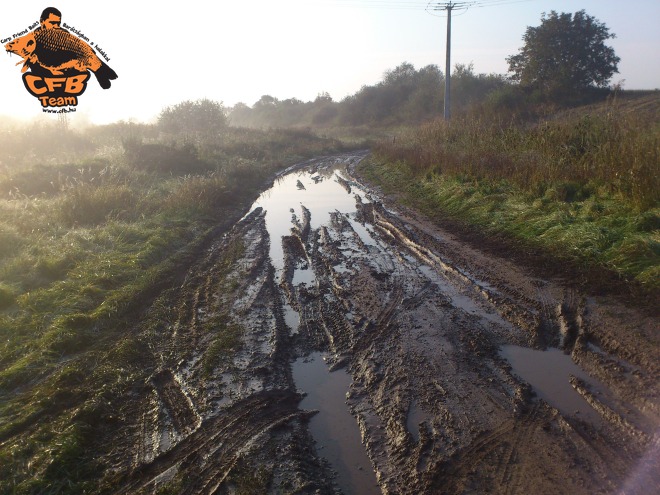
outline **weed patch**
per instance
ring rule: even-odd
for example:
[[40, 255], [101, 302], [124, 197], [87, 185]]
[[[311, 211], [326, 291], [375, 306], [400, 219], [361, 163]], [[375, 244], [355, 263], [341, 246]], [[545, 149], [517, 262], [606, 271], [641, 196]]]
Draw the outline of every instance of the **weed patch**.
[[660, 175], [658, 171], [660, 156], [659, 123], [626, 114], [620, 116], [614, 112], [605, 115], [574, 117], [567, 120], [545, 121], [535, 126], [468, 119], [453, 121], [450, 125], [443, 121], [436, 121], [411, 130], [394, 141], [383, 141], [377, 147], [377, 154], [389, 161], [403, 161], [417, 177], [431, 172], [491, 182], [506, 180], [528, 193], [549, 195], [550, 199], [569, 202], [583, 200], [593, 194], [596, 188], [605, 187], [611, 195], [619, 197], [640, 212], [656, 207], [660, 198]]
[[239, 325], [226, 322], [226, 317], [222, 315], [213, 318], [204, 325], [213, 335], [212, 339], [202, 358], [202, 373], [206, 376], [210, 376], [215, 368], [221, 365], [226, 365], [230, 364], [230, 360], [241, 345], [241, 337], [245, 331], [243, 327]]

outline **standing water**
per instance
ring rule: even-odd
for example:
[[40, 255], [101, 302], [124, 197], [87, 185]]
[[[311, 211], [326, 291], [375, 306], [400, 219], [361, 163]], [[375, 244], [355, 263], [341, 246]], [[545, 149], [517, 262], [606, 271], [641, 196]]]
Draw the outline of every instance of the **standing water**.
[[533, 387], [538, 396], [566, 415], [578, 414], [596, 424], [600, 424], [600, 416], [593, 408], [572, 386], [570, 382], [570, 374], [591, 384], [596, 384], [595, 380], [586, 373], [571, 359], [570, 355], [565, 354], [559, 349], [553, 348], [543, 351], [526, 348], [513, 345], [502, 346], [501, 354], [511, 365], [514, 372]]
[[355, 419], [351, 415], [345, 402], [345, 396], [351, 382], [351, 376], [343, 370], [329, 371], [320, 353], [314, 353], [310, 357], [298, 359], [293, 366], [293, 376], [298, 388], [308, 394], [301, 403], [302, 408], [320, 411], [310, 420], [310, 430], [316, 441], [319, 454], [331, 463], [337, 473], [338, 483], [343, 492], [347, 494], [374, 495], [381, 493], [369, 459], [360, 440], [361, 435]]
[[[299, 407], [319, 411], [310, 421], [310, 430], [315, 440], [319, 454], [328, 461], [336, 472], [338, 485], [347, 494], [376, 495], [381, 493], [371, 463], [361, 442], [361, 434], [355, 418], [351, 415], [345, 400], [351, 381], [350, 375], [344, 369], [330, 373], [320, 353], [314, 353], [310, 357], [297, 359], [293, 365], [293, 377], [297, 387], [307, 394]], [[363, 191], [353, 186], [348, 188], [343, 170], [345, 163], [314, 170], [302, 169], [291, 172], [278, 179], [272, 188], [261, 194], [251, 209], [262, 207], [266, 213], [265, 220], [270, 239], [270, 260], [275, 269], [277, 281], [281, 278], [284, 265], [284, 255], [281, 238], [290, 235], [295, 221], [303, 222], [303, 207], [310, 211], [310, 228], [315, 229], [329, 223], [332, 213], [339, 212], [348, 216], [356, 211], [356, 192], [365, 201]], [[313, 269], [295, 269], [292, 285], [314, 285], [316, 281]], [[290, 304], [285, 304], [285, 321], [293, 334], [297, 334], [300, 317]], [[348, 219], [365, 244], [374, 244], [369, 231], [360, 224]]]
[[[311, 215], [310, 228], [315, 229], [329, 222], [331, 213], [338, 211], [342, 213], [348, 213], [356, 211], [356, 201], [354, 193], [361, 194], [364, 201], [364, 192], [359, 190], [350, 192], [337, 181], [345, 178], [340, 167], [331, 167], [310, 173], [305, 169], [292, 172], [278, 179], [272, 188], [262, 193], [253, 205], [251, 210], [261, 206], [266, 212], [266, 224], [270, 239], [270, 255], [271, 261], [277, 273], [281, 274], [283, 267], [283, 251], [281, 237], [290, 235], [294, 214], [298, 220], [302, 221], [302, 206], [308, 209]], [[299, 275], [309, 277], [309, 274]]]

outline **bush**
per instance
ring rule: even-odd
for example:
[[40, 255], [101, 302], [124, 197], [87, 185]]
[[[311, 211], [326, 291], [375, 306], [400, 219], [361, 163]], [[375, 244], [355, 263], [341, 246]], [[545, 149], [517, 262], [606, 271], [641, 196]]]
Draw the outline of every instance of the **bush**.
[[193, 134], [209, 136], [213, 136], [217, 134], [227, 127], [227, 119], [224, 108], [222, 104], [208, 99], [200, 99], [195, 101], [188, 100], [166, 108], [161, 112], [158, 118], [158, 124], [161, 129], [166, 132], [178, 135], [188, 135]]
[[143, 143], [138, 141], [126, 140], [123, 145], [128, 164], [135, 169], [152, 172], [182, 175], [189, 174], [202, 173], [209, 170], [213, 167], [199, 159], [196, 147], [190, 143], [186, 143], [178, 147], [173, 144], [169, 145], [160, 143]]

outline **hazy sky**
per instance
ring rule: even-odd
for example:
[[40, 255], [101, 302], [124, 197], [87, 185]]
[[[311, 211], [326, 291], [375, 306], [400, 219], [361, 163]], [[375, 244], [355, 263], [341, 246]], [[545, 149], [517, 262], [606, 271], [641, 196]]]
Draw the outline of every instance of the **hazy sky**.
[[[229, 106], [241, 102], [251, 105], [266, 93], [280, 99], [295, 97], [307, 102], [326, 90], [336, 101], [380, 80], [384, 72], [406, 61], [418, 68], [434, 63], [444, 71], [445, 57], [446, 18], [428, 14], [426, 0], [270, 0], [160, 1], [144, 0], [105, 2], [66, 0], [47, 4], [30, 0], [13, 4], [0, 18], [0, 38], [9, 38], [37, 21], [44, 7], [51, 5], [61, 9], [64, 22], [85, 34], [110, 56], [109, 65], [120, 75], [109, 90], [102, 90], [93, 78], [80, 100], [77, 113], [69, 118], [99, 123], [132, 119], [149, 122], [164, 107], [186, 99], [211, 98]], [[539, 26], [542, 12], [575, 12], [582, 9], [610, 28], [617, 38], [608, 41], [622, 61], [612, 83], [623, 81], [626, 89], [660, 89], [660, 0], [510, 0], [480, 0], [462, 15], [452, 15], [452, 63], [473, 63], [476, 73], [507, 73], [506, 57], [518, 52], [526, 26]], [[0, 114], [30, 117], [41, 113], [39, 102], [24, 89], [17, 56], [6, 54], [0, 66], [0, 91], [3, 96]]]

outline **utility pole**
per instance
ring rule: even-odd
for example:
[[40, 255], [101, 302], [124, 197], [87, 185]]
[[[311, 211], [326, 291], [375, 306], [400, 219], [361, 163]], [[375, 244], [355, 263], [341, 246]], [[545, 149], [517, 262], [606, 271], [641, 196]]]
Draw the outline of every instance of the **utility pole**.
[[447, 12], [447, 25], [446, 48], [445, 92], [444, 97], [444, 119], [449, 122], [451, 115], [451, 79], [450, 75], [451, 69], [451, 16], [452, 10], [464, 10], [476, 2], [454, 2], [450, 1], [445, 3], [439, 3], [434, 6], [433, 10]]
[[444, 104], [444, 119], [449, 122], [451, 114], [450, 108], [451, 97], [451, 80], [450, 76], [451, 66], [450, 62], [451, 56], [451, 12], [453, 7], [450, 1], [446, 8], [447, 12], [446, 53], [445, 87]]

